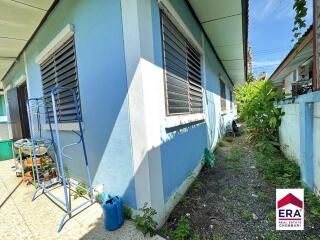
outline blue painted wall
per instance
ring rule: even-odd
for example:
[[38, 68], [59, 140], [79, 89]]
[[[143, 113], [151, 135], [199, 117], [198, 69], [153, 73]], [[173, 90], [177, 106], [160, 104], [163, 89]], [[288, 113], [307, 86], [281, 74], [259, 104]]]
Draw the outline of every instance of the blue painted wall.
[[[206, 39], [203, 47], [205, 58], [203, 69], [205, 69], [203, 76], [206, 75], [206, 86], [204, 98], [208, 104], [208, 117], [205, 122], [187, 125], [172, 129], [167, 129], [161, 125], [162, 143], [160, 147], [161, 153], [164, 199], [165, 203], [183, 182], [192, 172], [202, 159], [204, 148], [212, 146], [217, 140], [217, 132], [220, 131], [219, 126], [224, 120], [220, 120], [220, 91], [219, 76], [222, 75], [227, 82], [226, 87], [227, 98], [229, 95], [229, 86], [231, 85], [227, 76], [222, 68], [210, 46]], [[185, 1], [177, 0], [171, 0], [171, 4], [189, 29], [198, 43], [202, 46], [202, 30], [193, 16], [188, 6]], [[156, 64], [162, 67], [162, 59], [161, 34], [159, 8], [155, 0], [152, 6], [153, 28], [155, 59]]]
[[[131, 145], [128, 112], [127, 85], [123, 41], [122, 22], [120, 0], [102, 0], [88, 1], [84, 0], [76, 1], [62, 0], [58, 4], [26, 50], [29, 83], [32, 97], [42, 97], [42, 90], [40, 68], [35, 62], [36, 57], [67, 24], [73, 24], [75, 28], [75, 42], [77, 58], [79, 82], [84, 126], [84, 135], [87, 147], [90, 166], [95, 184], [104, 183], [105, 191], [117, 194], [124, 195], [124, 200], [132, 207], [136, 206], [133, 178], [133, 167], [131, 153]], [[85, 170], [82, 156], [78, 148], [66, 152], [74, 157], [72, 161], [66, 161], [66, 165], [72, 175], [85, 180]], [[21, 59], [7, 78], [6, 82], [12, 81], [21, 75]], [[64, 145], [76, 140], [75, 134], [69, 132], [61, 132]]]

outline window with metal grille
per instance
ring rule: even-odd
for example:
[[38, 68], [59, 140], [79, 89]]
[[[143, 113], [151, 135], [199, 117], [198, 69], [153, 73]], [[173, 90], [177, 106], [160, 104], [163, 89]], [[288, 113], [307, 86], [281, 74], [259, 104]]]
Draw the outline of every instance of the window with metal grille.
[[[51, 90], [56, 86], [64, 87], [73, 89], [76, 94], [79, 106], [80, 106], [80, 95], [78, 83], [76, 56], [75, 49], [74, 38], [72, 37], [58, 49], [44, 62], [40, 65], [42, 82], [43, 94], [46, 104], [47, 104], [51, 121], [53, 121], [53, 113], [51, 95]], [[61, 122], [71, 122], [76, 121], [76, 110], [74, 104], [73, 97], [71, 91], [63, 90], [56, 94], [56, 105], [58, 121]], [[81, 117], [81, 106], [79, 109]]]
[[221, 109], [222, 113], [224, 111], [226, 111], [226, 96], [225, 85], [224, 81], [220, 79], [220, 93], [221, 105]]
[[166, 110], [167, 115], [188, 114], [203, 112], [202, 93], [201, 70], [201, 57], [199, 53], [186, 37], [182, 33], [171, 20], [167, 17], [165, 13], [161, 11], [161, 21], [162, 33], [163, 51], [164, 73], [165, 84]]

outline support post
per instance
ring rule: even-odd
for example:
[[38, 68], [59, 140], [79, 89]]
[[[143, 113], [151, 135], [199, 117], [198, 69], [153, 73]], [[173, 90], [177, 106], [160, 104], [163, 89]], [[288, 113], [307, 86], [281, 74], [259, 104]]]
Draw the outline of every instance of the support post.
[[314, 181], [313, 172], [313, 103], [309, 102], [300, 102], [299, 106], [300, 108], [300, 155], [301, 163], [301, 178], [304, 183], [308, 189], [313, 190]]

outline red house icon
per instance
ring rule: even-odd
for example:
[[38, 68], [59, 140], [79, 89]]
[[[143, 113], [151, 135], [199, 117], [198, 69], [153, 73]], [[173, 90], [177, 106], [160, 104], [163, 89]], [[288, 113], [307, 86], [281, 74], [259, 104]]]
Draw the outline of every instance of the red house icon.
[[279, 200], [277, 204], [277, 208], [280, 208], [287, 205], [291, 203], [292, 204], [296, 206], [296, 207], [303, 208], [303, 202], [292, 194], [290, 193], [288, 194], [280, 200]]

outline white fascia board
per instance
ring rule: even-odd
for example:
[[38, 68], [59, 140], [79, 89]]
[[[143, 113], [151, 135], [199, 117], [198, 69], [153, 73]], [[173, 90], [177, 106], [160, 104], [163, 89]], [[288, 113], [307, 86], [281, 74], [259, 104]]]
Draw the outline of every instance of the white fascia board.
[[69, 24], [65, 26], [51, 42], [44, 48], [36, 58], [35, 62], [38, 64], [40, 64], [44, 62], [49, 56], [66, 42], [70, 37], [74, 35], [74, 26], [71, 24]]

